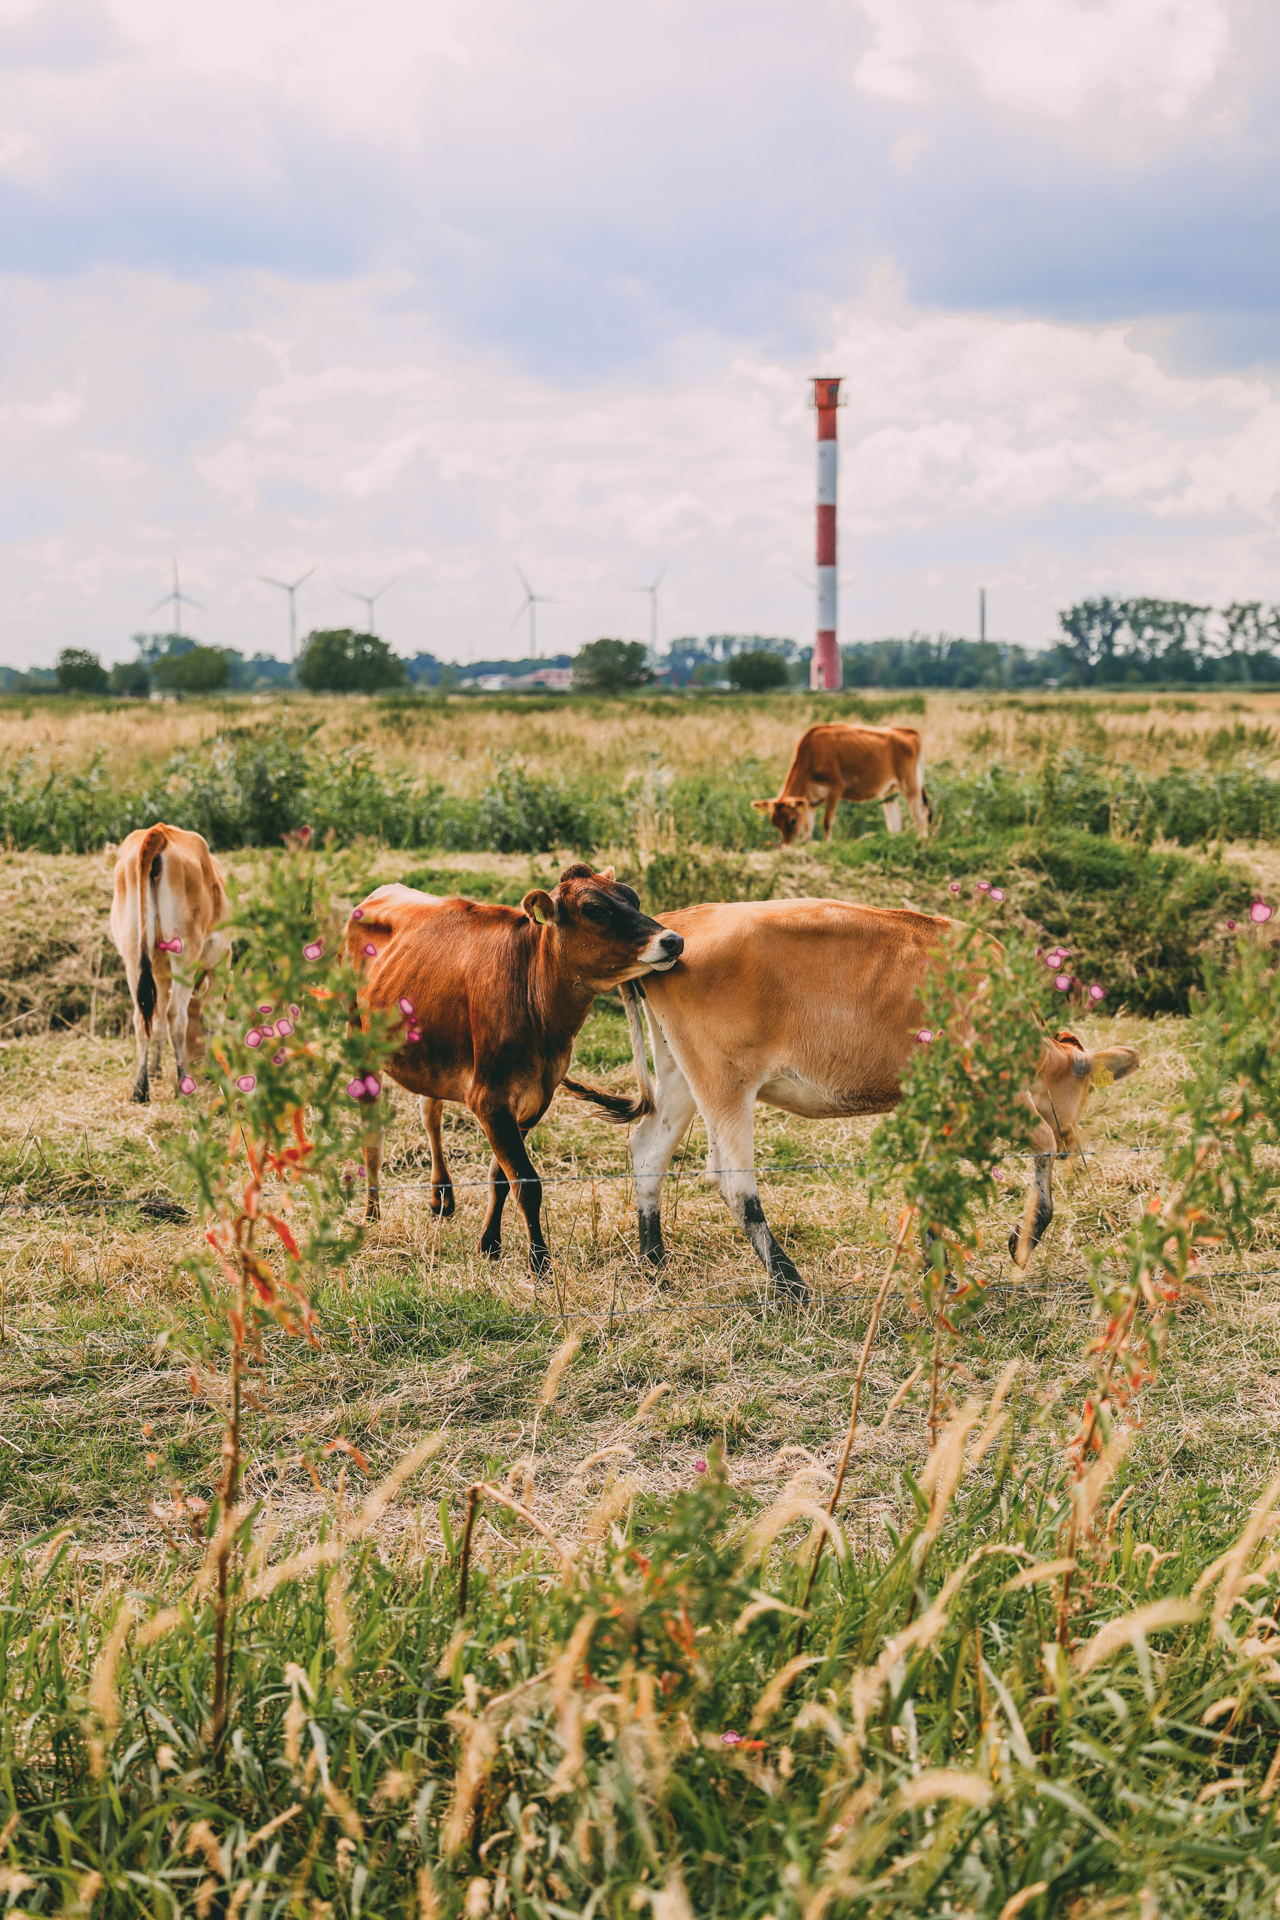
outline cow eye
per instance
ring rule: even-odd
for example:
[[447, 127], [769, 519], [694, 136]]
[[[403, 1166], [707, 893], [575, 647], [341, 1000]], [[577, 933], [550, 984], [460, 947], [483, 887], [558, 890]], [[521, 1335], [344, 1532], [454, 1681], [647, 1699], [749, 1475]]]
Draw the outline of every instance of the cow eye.
[[582, 909], [583, 917], [594, 922], [602, 923], [608, 918], [608, 911], [604, 904], [593, 898], [587, 900], [583, 905]]

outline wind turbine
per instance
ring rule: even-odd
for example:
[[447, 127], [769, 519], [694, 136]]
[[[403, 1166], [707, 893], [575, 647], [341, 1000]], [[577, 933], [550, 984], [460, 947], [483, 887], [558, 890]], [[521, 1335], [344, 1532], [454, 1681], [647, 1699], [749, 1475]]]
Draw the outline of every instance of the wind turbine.
[[202, 604], [181, 592], [179, 581], [178, 563], [175, 555], [173, 562], [173, 586], [170, 592], [163, 596], [148, 611], [149, 615], [158, 611], [163, 607], [171, 604], [173, 608], [172, 631], [176, 637], [182, 637], [181, 622], [181, 609], [184, 604], [205, 611]]
[[366, 605], [368, 624], [366, 630], [371, 636], [376, 633], [374, 609], [377, 601], [395, 584], [400, 576], [394, 576], [372, 594], [365, 594], [355, 590], [340, 588], [341, 592], [349, 597], [355, 598]]
[[268, 576], [257, 576], [258, 580], [286, 592], [289, 606], [289, 656], [291, 664], [296, 658], [296, 610], [295, 597], [297, 589], [318, 570], [314, 565], [291, 584]]
[[525, 599], [510, 624], [513, 629], [527, 610], [529, 618], [529, 634], [530, 658], [538, 658], [536, 634], [536, 608], [538, 604], [559, 604], [553, 597], [536, 594], [518, 564], [513, 563], [518, 576], [525, 591]]
[[631, 592], [647, 594], [650, 599], [650, 629], [649, 662], [650, 667], [656, 666], [657, 652], [658, 590], [660, 583], [671, 563], [667, 561], [648, 585], [630, 586], [626, 590]]

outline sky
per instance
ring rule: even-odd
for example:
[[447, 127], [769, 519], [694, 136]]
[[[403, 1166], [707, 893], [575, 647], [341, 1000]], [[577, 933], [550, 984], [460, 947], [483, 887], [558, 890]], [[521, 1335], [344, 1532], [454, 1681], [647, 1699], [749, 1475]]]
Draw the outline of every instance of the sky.
[[647, 583], [662, 569], [658, 639], [730, 631], [812, 638], [814, 455], [808, 377], [841, 374], [840, 621], [844, 641], [921, 630], [974, 635], [981, 585], [995, 636], [1040, 646], [1069, 602], [1096, 593], [1280, 601], [1280, 10], [1265, 0], [668, 0], [608, 9], [578, 0], [226, 0], [202, 9], [162, 0], [0, 0], [0, 662], [48, 665], [69, 644], [127, 659], [135, 632], [161, 630], [176, 557], [188, 632], [243, 651], [287, 652], [286, 596], [259, 580], [313, 573], [298, 593], [299, 628], [365, 623], [356, 594], [383, 586], [376, 626], [398, 651], [466, 660], [523, 650], [521, 568], [537, 593], [540, 650], [570, 651], [599, 634], [648, 637]]

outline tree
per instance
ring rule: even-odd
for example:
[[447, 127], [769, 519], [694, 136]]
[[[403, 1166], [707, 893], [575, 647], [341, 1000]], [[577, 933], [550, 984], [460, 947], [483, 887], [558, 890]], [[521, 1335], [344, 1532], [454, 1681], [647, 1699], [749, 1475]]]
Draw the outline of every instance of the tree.
[[122, 697], [146, 698], [150, 689], [150, 680], [146, 667], [139, 661], [115, 663], [109, 672], [108, 689], [111, 694]]
[[787, 663], [776, 653], [765, 650], [754, 650], [733, 657], [728, 664], [728, 679], [735, 690], [747, 692], [763, 692], [787, 686], [791, 683]]
[[355, 692], [370, 693], [403, 686], [407, 680], [403, 664], [386, 643], [374, 635], [347, 629], [313, 631], [307, 638], [297, 672], [299, 683], [310, 691]]
[[583, 646], [573, 661], [574, 682], [578, 686], [605, 693], [615, 694], [650, 684], [653, 676], [647, 664], [647, 650], [642, 643], [602, 637]]
[[161, 690], [192, 694], [207, 694], [226, 687], [230, 679], [230, 662], [224, 650], [196, 644], [182, 653], [172, 653], [161, 656], [150, 669], [151, 684]]
[[54, 665], [59, 688], [65, 693], [100, 694], [107, 690], [108, 676], [96, 654], [86, 649], [68, 648], [60, 652]]

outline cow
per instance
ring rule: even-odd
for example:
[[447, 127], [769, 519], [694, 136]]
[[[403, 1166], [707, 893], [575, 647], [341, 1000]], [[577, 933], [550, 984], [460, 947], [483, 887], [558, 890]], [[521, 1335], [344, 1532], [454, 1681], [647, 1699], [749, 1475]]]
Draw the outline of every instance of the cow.
[[[227, 901], [222, 871], [201, 834], [160, 823], [131, 833], [121, 845], [115, 867], [109, 933], [123, 960], [132, 1006], [137, 1049], [132, 1099], [143, 1104], [150, 1100], [150, 1076], [158, 1072], [166, 1021], [173, 1045], [178, 1091], [195, 1092], [188, 1071], [189, 1040], [198, 1030], [198, 1017], [189, 1033], [192, 994], [200, 980], [229, 950], [227, 937], [214, 929], [226, 910]], [[182, 965], [176, 972], [171, 961], [182, 956]]]
[[[901, 1100], [900, 1078], [924, 1015], [920, 991], [955, 923], [909, 910], [883, 910], [823, 899], [698, 905], [662, 916], [685, 942], [680, 964], [642, 988], [656, 1077], [650, 1081], [635, 989], [624, 989], [640, 1095], [633, 1101], [564, 1083], [618, 1122], [637, 1122], [630, 1143], [642, 1257], [656, 1265], [665, 1260], [660, 1211], [662, 1182], [674, 1149], [698, 1111], [708, 1132], [707, 1178], [717, 1188], [779, 1291], [796, 1299], [808, 1298], [802, 1275], [771, 1234], [761, 1206], [754, 1169], [754, 1107], [757, 1100], [809, 1119], [885, 1113]], [[1016, 1098], [1033, 1109], [1034, 1208], [1010, 1237], [1010, 1252], [1023, 1267], [1052, 1219], [1052, 1155], [1072, 1148], [1085, 1098], [1094, 1079], [1126, 1077], [1140, 1062], [1128, 1046], [1090, 1052], [1072, 1032], [1045, 1037], [1034, 1079]]]
[[751, 801], [754, 809], [768, 815], [786, 848], [813, 838], [819, 804], [824, 802], [823, 833], [829, 840], [839, 801], [883, 800], [886, 825], [891, 834], [902, 830], [899, 794], [905, 800], [919, 835], [927, 837], [933, 814], [925, 788], [923, 747], [919, 731], [910, 727], [881, 728], [832, 723], [812, 726], [799, 739], [779, 797]]
[[[576, 863], [564, 868], [554, 889], [527, 892], [520, 908], [426, 894], [397, 883], [377, 889], [357, 906], [348, 924], [345, 947], [359, 975], [358, 1005], [387, 1012], [393, 1022], [395, 1049], [387, 1070], [394, 1083], [419, 1096], [432, 1152], [431, 1209], [441, 1215], [453, 1213], [453, 1192], [439, 1127], [445, 1100], [464, 1104], [477, 1117], [492, 1150], [488, 1206], [478, 1250], [494, 1260], [500, 1257], [502, 1213], [512, 1184], [528, 1230], [531, 1271], [539, 1274], [550, 1262], [541, 1222], [542, 1190], [524, 1138], [544, 1115], [569, 1066], [573, 1044], [597, 993], [675, 965], [684, 947], [683, 936], [641, 913], [637, 893], [615, 879], [614, 871]], [[382, 1137], [378, 1133], [364, 1149], [368, 1220], [378, 1218]]]

